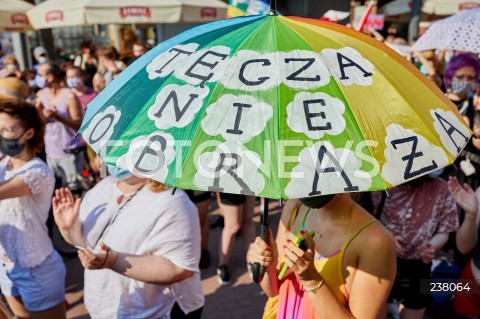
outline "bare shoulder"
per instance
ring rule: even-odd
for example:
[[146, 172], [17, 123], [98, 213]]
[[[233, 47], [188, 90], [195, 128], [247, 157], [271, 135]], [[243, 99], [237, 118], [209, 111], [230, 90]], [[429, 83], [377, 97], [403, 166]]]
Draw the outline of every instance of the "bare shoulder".
[[[358, 238], [357, 242], [361, 252], [375, 251], [384, 250], [389, 250], [393, 249], [395, 252], [395, 240], [392, 234], [382, 225], [380, 221], [376, 221], [366, 227], [358, 234]], [[360, 207], [357, 208], [358, 223], [361, 225], [366, 225], [369, 221], [373, 221], [374, 217]], [[372, 248], [366, 250], [365, 247]]]
[[297, 205], [298, 205], [299, 201], [298, 199], [289, 199], [291, 200], [287, 200], [284, 205], [282, 210], [281, 219], [283, 222], [288, 224], [288, 222], [289, 222], [293, 212]]

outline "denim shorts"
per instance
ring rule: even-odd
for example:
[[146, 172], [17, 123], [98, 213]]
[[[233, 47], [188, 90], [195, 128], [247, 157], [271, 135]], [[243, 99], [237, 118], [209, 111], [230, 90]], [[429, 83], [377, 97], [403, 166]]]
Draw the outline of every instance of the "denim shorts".
[[58, 252], [54, 250], [40, 265], [30, 268], [25, 268], [10, 262], [6, 262], [0, 261], [0, 286], [2, 293], [8, 296], [21, 297], [25, 308], [29, 311], [40, 311], [47, 310], [65, 301], [65, 284], [66, 268]]

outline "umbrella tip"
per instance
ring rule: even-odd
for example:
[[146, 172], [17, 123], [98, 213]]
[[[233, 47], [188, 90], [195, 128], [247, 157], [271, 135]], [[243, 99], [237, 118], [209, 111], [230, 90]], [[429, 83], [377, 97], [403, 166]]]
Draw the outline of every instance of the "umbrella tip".
[[175, 186], [172, 190], [171, 195], [174, 195], [177, 189]]

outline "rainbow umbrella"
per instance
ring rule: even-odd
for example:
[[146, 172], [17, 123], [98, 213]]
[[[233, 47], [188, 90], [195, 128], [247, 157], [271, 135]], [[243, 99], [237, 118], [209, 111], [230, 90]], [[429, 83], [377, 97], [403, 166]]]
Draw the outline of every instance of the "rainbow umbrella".
[[406, 60], [380, 42], [353, 30], [334, 24], [299, 18], [273, 15], [258, 15], [219, 21], [194, 28], [158, 45], [128, 68], [89, 105], [80, 132], [83, 137], [104, 161], [177, 188], [217, 191], [274, 198], [294, 198], [333, 193], [382, 190], [408, 181], [451, 164], [470, 138], [471, 133], [454, 106], [434, 85]]
[[[158, 45], [120, 74], [88, 107], [80, 132], [82, 136], [106, 162], [174, 187], [260, 196], [268, 198], [295, 198], [335, 193], [382, 190], [408, 181], [451, 164], [469, 140], [471, 133], [454, 106], [434, 85], [406, 60], [382, 43], [351, 29], [324, 22], [272, 14], [242, 17], [215, 22], [194, 28]], [[267, 214], [263, 214], [261, 232], [265, 240], [268, 232]], [[254, 264], [254, 280], [259, 283], [264, 270]]]

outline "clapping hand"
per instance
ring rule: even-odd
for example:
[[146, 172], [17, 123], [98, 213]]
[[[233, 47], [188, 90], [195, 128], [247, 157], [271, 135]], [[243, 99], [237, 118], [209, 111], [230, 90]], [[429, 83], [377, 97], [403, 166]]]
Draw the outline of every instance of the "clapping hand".
[[450, 177], [448, 181], [448, 188], [451, 194], [460, 207], [464, 210], [466, 214], [473, 218], [476, 218], [479, 204], [479, 202], [475, 192], [468, 184], [464, 183], [462, 187], [459, 183], [456, 177]]
[[87, 249], [83, 249], [78, 251], [78, 255], [82, 265], [84, 268], [92, 270], [96, 269], [111, 268], [116, 260], [112, 259], [113, 253], [109, 247], [108, 247], [102, 242], [100, 246], [100, 251], [96, 254], [92, 252]]
[[82, 234], [82, 225], [79, 219], [80, 205], [81, 201], [79, 198], [75, 200], [71, 192], [68, 188], [56, 189], [52, 202], [53, 213], [54, 219], [62, 235], [67, 242], [73, 245], [80, 246], [85, 246]]

